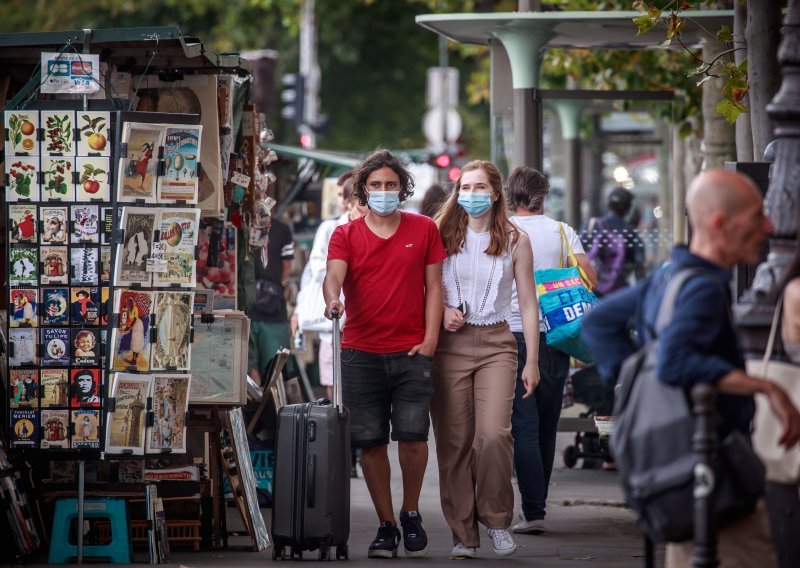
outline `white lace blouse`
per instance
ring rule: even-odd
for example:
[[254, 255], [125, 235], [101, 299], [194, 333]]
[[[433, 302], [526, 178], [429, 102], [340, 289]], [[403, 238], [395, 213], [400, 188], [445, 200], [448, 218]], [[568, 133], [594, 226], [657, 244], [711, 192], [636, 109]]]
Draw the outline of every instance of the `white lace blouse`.
[[490, 325], [507, 321], [511, 313], [512, 284], [514, 280], [513, 261], [513, 246], [500, 256], [489, 256], [484, 252], [489, 245], [490, 233], [476, 233], [468, 227], [464, 247], [462, 251], [445, 259], [442, 266], [444, 304], [455, 309], [464, 301], [467, 305], [466, 323], [474, 325]]

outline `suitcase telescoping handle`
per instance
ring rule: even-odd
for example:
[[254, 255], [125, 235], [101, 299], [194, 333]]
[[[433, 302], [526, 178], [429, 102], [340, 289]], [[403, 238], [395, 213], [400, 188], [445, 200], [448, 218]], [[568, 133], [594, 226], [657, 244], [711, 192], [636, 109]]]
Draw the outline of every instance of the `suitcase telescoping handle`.
[[338, 310], [334, 308], [331, 312], [333, 323], [333, 392], [334, 404], [340, 414], [344, 412], [342, 392], [341, 357], [341, 343], [340, 320], [340, 314]]

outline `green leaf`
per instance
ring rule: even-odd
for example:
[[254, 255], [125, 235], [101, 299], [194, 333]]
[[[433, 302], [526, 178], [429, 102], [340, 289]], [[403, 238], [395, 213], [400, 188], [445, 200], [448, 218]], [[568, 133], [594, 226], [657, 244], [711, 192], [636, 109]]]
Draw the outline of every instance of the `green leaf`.
[[741, 105], [737, 105], [728, 99], [722, 99], [716, 107], [716, 112], [724, 117], [729, 124], [733, 124], [742, 112]]
[[22, 140], [23, 135], [22, 134], [21, 132], [17, 132], [14, 139], [14, 146], [19, 145]]
[[92, 119], [91, 119], [89, 115], [84, 114], [84, 115], [81, 116], [82, 119], [87, 122], [91, 122]]
[[47, 188], [51, 190], [55, 188], [55, 181], [54, 179], [50, 179], [48, 183]]
[[78, 184], [79, 182], [79, 185], [82, 184], [89, 179], [90, 179], [89, 176], [90, 175], [84, 174], [80, 177]]
[[87, 125], [85, 126], [80, 128], [81, 133], [82, 132], [89, 131], [92, 129], [91, 126]]
[[19, 120], [17, 116], [12, 114], [9, 119], [9, 126], [11, 130], [17, 130], [19, 127]]
[[633, 19], [634, 24], [637, 26], [637, 35], [641, 35], [647, 32], [654, 27], [655, 24], [652, 20], [648, 15], [643, 15]]

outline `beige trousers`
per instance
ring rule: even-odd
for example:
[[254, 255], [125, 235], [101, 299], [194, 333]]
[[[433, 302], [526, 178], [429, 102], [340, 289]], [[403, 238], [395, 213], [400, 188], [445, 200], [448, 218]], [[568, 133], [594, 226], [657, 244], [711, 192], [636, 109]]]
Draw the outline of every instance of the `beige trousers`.
[[507, 322], [490, 326], [465, 326], [456, 333], [442, 331], [433, 364], [434, 393], [431, 402], [431, 413], [437, 449], [441, 502], [444, 516], [452, 530], [454, 543], [461, 542], [468, 547], [479, 547], [478, 520], [489, 528], [506, 528], [511, 524], [514, 504], [512, 481], [513, 443], [511, 432], [511, 417], [517, 369], [517, 346]]

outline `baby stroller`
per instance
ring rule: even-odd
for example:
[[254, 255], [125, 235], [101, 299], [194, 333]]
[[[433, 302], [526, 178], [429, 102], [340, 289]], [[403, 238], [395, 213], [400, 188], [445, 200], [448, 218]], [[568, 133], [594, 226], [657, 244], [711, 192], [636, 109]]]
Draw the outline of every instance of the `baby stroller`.
[[[611, 416], [613, 409], [614, 385], [607, 383], [601, 379], [595, 367], [591, 366], [579, 370], [572, 375], [573, 395], [574, 401], [586, 405], [587, 410], [578, 416], [583, 419], [587, 419], [602, 416]], [[608, 448], [608, 437], [600, 435], [596, 430], [576, 432], [574, 444], [564, 449], [563, 456], [563, 462], [567, 468], [574, 468], [579, 459], [584, 459], [583, 468], [593, 468], [600, 467], [604, 462], [608, 463], [612, 462]]]

